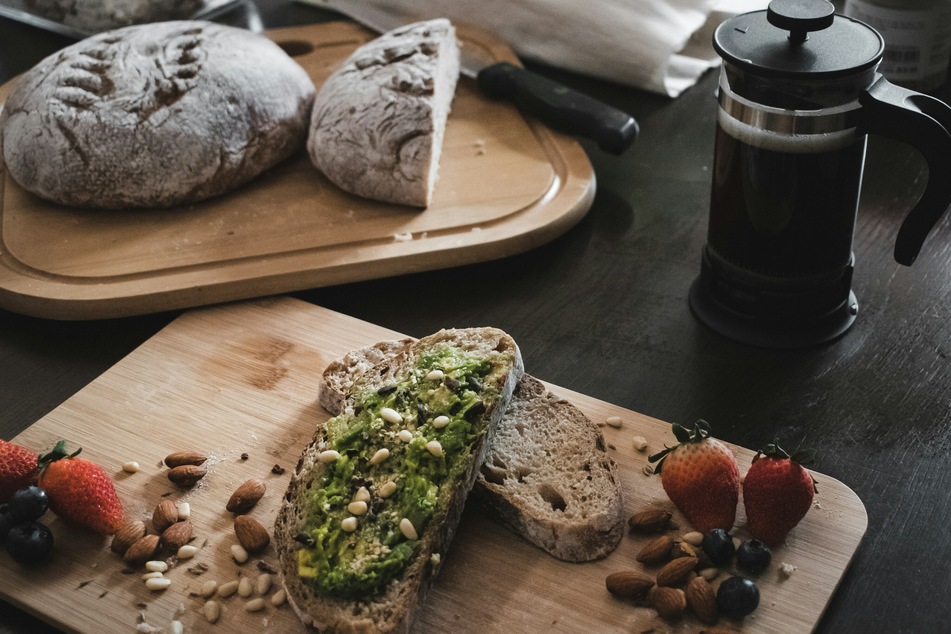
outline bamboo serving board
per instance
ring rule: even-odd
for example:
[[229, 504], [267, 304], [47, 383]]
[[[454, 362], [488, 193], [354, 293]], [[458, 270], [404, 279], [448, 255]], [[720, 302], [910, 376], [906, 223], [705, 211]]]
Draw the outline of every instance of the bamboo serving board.
[[[589, 209], [594, 196], [595, 178], [586, 154], [575, 141], [532, 120], [528, 122], [512, 105], [483, 97], [473, 80], [463, 77], [459, 82], [447, 128], [434, 202], [425, 210], [370, 201], [344, 193], [318, 173], [304, 151], [227, 196], [183, 208], [115, 211], [72, 209], [48, 203], [20, 188], [0, 165], [0, 308], [44, 318], [77, 320], [123, 316], [189, 307], [498, 259], [544, 244], [573, 226]], [[275, 30], [267, 33], [306, 69], [318, 88], [337, 65], [375, 34], [347, 21]], [[462, 45], [482, 49], [486, 58], [519, 63], [510, 49], [484, 32], [459, 28]], [[0, 103], [12, 87], [12, 82], [0, 87]]]
[[[141, 570], [130, 571], [108, 548], [108, 541], [68, 527], [51, 514], [43, 517], [57, 540], [52, 558], [40, 567], [22, 568], [0, 552], [0, 596], [64, 630], [89, 633], [132, 632], [139, 620], [162, 629], [178, 618], [189, 632], [304, 632], [288, 605], [248, 614], [243, 597], [223, 598], [224, 613], [216, 625], [205, 622], [202, 599], [193, 595], [208, 578], [223, 582], [242, 576], [258, 577], [258, 560], [277, 565], [273, 546], [240, 567], [231, 559], [230, 546], [236, 541], [225, 503], [238, 484], [251, 477], [265, 479], [269, 491], [251, 514], [271, 527], [291, 471], [313, 430], [329, 417], [316, 402], [316, 387], [324, 366], [347, 351], [399, 335], [393, 332], [295, 299], [265, 298], [187, 312], [59, 407], [23, 432], [15, 441], [40, 451], [63, 437], [85, 447], [84, 454], [112, 473], [129, 518], [147, 518], [161, 499], [190, 503], [199, 556], [173, 564], [167, 575], [173, 586], [161, 593], [149, 592], [140, 578]], [[443, 567], [415, 622], [415, 633], [474, 632], [536, 633], [541, 632], [697, 632], [700, 624], [689, 616], [678, 622], [662, 621], [652, 609], [612, 598], [603, 582], [609, 573], [640, 566], [633, 559], [647, 537], [626, 534], [615, 551], [603, 560], [581, 564], [561, 563], [500, 526], [474, 503], [469, 504]], [[816, 473], [820, 491], [813, 508], [774, 555], [774, 565], [758, 579], [762, 597], [760, 608], [741, 624], [721, 619], [721, 624], [743, 632], [797, 634], [813, 630], [860, 543], [868, 522], [863, 504], [847, 486], [832, 478]], [[627, 513], [654, 508], [672, 509], [657, 478], [643, 473], [648, 454], [674, 441], [667, 423], [551, 385], [553, 392], [572, 401], [597, 423], [618, 415], [624, 425], [603, 428], [610, 452], [619, 465]], [[169, 484], [161, 458], [177, 450], [200, 450], [210, 455], [208, 473], [196, 488], [184, 493]], [[754, 452], [734, 446], [741, 473], [746, 472]], [[639, 434], [649, 440], [648, 452], [635, 451], [631, 439]], [[135, 460], [142, 466], [138, 474], [123, 473], [121, 464]], [[782, 561], [796, 567], [787, 579], [778, 572]], [[741, 508], [736, 535], [746, 536]], [[522, 350], [529, 373], [532, 367], [531, 350]], [[683, 533], [689, 529], [679, 514], [674, 513]], [[276, 464], [287, 470], [282, 474], [271, 473]], [[199, 563], [208, 570], [194, 575]]]

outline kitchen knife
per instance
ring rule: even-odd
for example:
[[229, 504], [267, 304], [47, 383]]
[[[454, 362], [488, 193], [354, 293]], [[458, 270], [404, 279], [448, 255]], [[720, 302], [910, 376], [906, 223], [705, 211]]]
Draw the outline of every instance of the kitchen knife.
[[[625, 112], [549, 79], [506, 62], [481, 57], [475, 47], [461, 42], [461, 70], [464, 75], [475, 78], [481, 91], [491, 98], [508, 100], [513, 103], [524, 113], [535, 117], [552, 127], [567, 133], [579, 135], [595, 141], [603, 151], [620, 155], [634, 142], [639, 130], [636, 120]], [[343, 3], [330, 0], [325, 3], [330, 7], [345, 14], [364, 26], [383, 34], [409, 22], [397, 16], [361, 1]]]

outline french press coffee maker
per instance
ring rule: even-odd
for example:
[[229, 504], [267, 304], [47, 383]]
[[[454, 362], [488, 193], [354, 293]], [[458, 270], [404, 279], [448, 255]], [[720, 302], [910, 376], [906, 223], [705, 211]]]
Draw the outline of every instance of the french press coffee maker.
[[701, 272], [690, 291], [690, 306], [699, 320], [731, 339], [766, 347], [802, 347], [833, 340], [849, 329], [856, 317], [859, 305], [851, 289], [854, 258], [851, 250], [869, 133], [904, 141], [918, 150], [927, 162], [929, 178], [923, 194], [900, 227], [893, 256], [902, 265], [912, 265], [927, 235], [951, 203], [951, 108], [939, 100], [892, 84], [876, 71], [885, 49], [881, 36], [866, 24], [838, 14], [827, 0], [773, 0], [767, 9], [728, 18], [714, 31], [713, 45], [723, 59], [718, 94], [718, 113], [708, 233], [702, 255]]

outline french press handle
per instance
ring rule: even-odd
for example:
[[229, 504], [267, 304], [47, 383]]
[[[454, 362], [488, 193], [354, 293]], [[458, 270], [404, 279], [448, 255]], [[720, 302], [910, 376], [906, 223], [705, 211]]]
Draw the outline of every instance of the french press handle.
[[928, 234], [951, 204], [951, 108], [941, 100], [892, 84], [880, 75], [858, 100], [863, 107], [859, 111], [859, 131], [886, 137], [909, 144], [920, 152], [928, 165], [928, 178], [925, 190], [900, 227], [894, 249], [894, 258], [900, 264], [909, 266], [914, 263]]

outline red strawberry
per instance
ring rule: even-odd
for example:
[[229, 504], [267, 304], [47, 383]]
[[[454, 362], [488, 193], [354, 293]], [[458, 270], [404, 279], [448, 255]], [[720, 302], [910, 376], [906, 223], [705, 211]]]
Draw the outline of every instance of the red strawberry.
[[691, 430], [676, 423], [672, 425], [673, 432], [680, 444], [648, 457], [650, 462], [657, 462], [655, 473], [660, 473], [663, 487], [668, 496], [698, 532], [706, 532], [715, 528], [721, 528], [728, 531], [732, 529], [735, 519], [739, 494], [739, 475], [732, 451], [724, 444], [710, 436], [710, 425], [705, 421], [699, 420]]
[[19, 445], [0, 439], [0, 503], [6, 503], [16, 491], [33, 483], [38, 473], [38, 458], [37, 454]]
[[802, 466], [813, 462], [815, 454], [813, 450], [798, 450], [791, 456], [779, 447], [777, 440], [756, 454], [743, 482], [744, 507], [751, 536], [773, 547], [782, 542], [790, 530], [795, 527], [810, 509], [814, 495], [817, 491], [814, 477]]
[[113, 535], [121, 527], [123, 520], [123, 508], [110, 477], [100, 466], [88, 460], [76, 457], [82, 449], [68, 455], [65, 440], [60, 440], [51, 453], [40, 458], [42, 469], [38, 485], [45, 490], [48, 496], [50, 509], [66, 521], [102, 534]]

